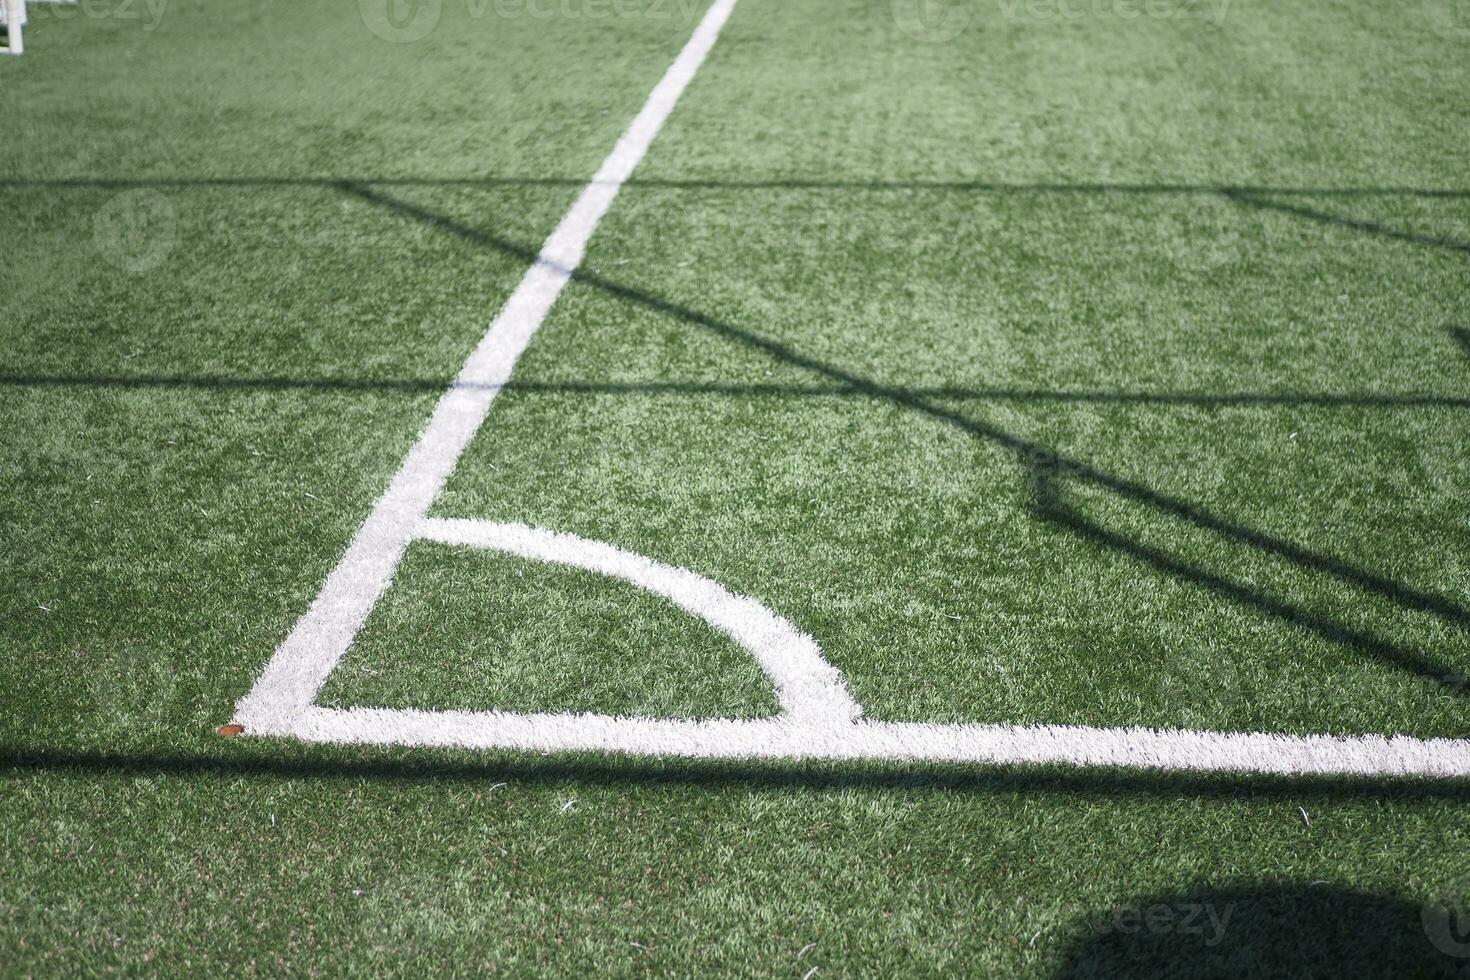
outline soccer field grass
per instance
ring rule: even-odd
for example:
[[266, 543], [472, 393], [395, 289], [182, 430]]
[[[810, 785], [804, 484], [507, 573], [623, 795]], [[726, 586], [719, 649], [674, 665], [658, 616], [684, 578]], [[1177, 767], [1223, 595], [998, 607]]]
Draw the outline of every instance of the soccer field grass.
[[[702, 1], [380, 4], [198, 3], [31, 8], [25, 56], [0, 62], [0, 739], [0, 973], [708, 973], [794, 977], [968, 972], [996, 976], [1467, 976], [1470, 952], [1455, 912], [1470, 912], [1470, 784], [1452, 763], [1470, 728], [1470, 28], [1450, 2], [909, 3], [740, 0], [569, 272], [538, 254], [707, 17]], [[751, 600], [810, 639], [878, 730], [1230, 733], [1423, 746], [1426, 766], [1310, 773], [1298, 754], [1228, 766], [1022, 755], [716, 759], [612, 738], [607, 751], [319, 744], [253, 731], [216, 735], [314, 604], [488, 326], [536, 268], [566, 282], [428, 510], [429, 521], [525, 525], [620, 549]], [[787, 696], [736, 639], [630, 581], [496, 551], [415, 539], [315, 698], [362, 741], [391, 741], [383, 719], [586, 715], [774, 724]]]

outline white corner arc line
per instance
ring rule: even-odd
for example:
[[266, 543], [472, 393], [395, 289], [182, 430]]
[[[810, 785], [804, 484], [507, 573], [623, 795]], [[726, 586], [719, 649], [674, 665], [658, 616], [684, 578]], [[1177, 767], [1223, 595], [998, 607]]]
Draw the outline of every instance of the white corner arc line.
[[543, 245], [537, 258], [507, 300], [452, 385], [440, 399], [421, 434], [309, 608], [275, 652], [251, 691], [237, 703], [236, 720], [250, 728], [276, 727], [309, 706], [387, 586], [411, 538], [533, 336], [582, 259], [587, 243], [624, 183], [633, 172], [718, 37], [737, 0], [714, 0], [691, 36], [609, 154]]
[[863, 719], [839, 672], [825, 661], [815, 641], [753, 599], [734, 595], [712, 580], [603, 543], [519, 524], [499, 524], [477, 520], [425, 518], [417, 537], [442, 543], [495, 550], [538, 561], [562, 563], [623, 580], [661, 596], [727, 635], [749, 651], [774, 684], [782, 710], [776, 717], [760, 719], [677, 719], [602, 715], [310, 707], [296, 714], [282, 733], [310, 742], [554, 751], [589, 751], [711, 759], [791, 759], [916, 761], [1001, 764], [1038, 763], [1298, 775], [1315, 774], [1460, 776], [1470, 772], [1470, 741], [1446, 739], [1310, 736], [1071, 726], [886, 722]]
[[424, 519], [419, 537], [447, 544], [466, 545], [509, 553], [532, 560], [565, 564], [623, 580], [667, 600], [726, 635], [748, 651], [773, 684], [783, 717], [800, 725], [850, 722], [861, 716], [861, 709], [849, 694], [841, 674], [824, 659], [816, 641], [754, 599], [733, 594], [718, 583], [691, 571], [664, 564], [605, 543], [523, 525], [459, 519]]
[[[591, 235], [648, 148], [714, 43], [737, 0], [714, 0], [695, 31], [604, 162], [562, 219], [467, 361], [312, 604], [271, 657], [254, 686], [236, 705], [234, 719], [251, 735], [280, 735], [311, 742], [557, 751], [590, 751], [716, 759], [862, 759], [1002, 764], [1037, 763], [1200, 771], [1387, 776], [1470, 777], [1470, 739], [1275, 734], [1076, 726], [886, 722], [864, 719], [838, 671], [824, 660], [816, 641], [754, 599], [735, 595], [708, 578], [600, 543], [523, 525], [427, 518], [427, 512], [532, 338], [581, 261]], [[408, 544], [415, 538], [492, 549], [535, 560], [563, 563], [622, 579], [665, 598], [726, 634], [750, 652], [775, 686], [782, 713], [769, 719], [666, 719], [583, 714], [532, 714], [319, 707], [314, 699], [387, 587]]]

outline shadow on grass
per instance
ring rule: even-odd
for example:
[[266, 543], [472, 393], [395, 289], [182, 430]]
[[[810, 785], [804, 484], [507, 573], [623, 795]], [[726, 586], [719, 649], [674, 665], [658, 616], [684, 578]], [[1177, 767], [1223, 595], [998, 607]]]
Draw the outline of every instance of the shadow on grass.
[[[1448, 598], [1415, 588], [1334, 557], [1312, 551], [1280, 537], [1222, 518], [1188, 501], [1165, 494], [1058, 453], [1047, 446], [961, 414], [931, 398], [906, 389], [883, 384], [799, 352], [788, 345], [716, 319], [587, 270], [577, 270], [572, 278], [623, 300], [705, 330], [780, 361], [828, 379], [848, 392], [900, 406], [1014, 452], [1029, 470], [1058, 471], [1235, 542], [1388, 599], [1406, 609], [1438, 616], [1463, 629], [1470, 627], [1470, 611]], [[1065, 527], [1098, 544], [1144, 561], [1159, 570], [1210, 589], [1265, 614], [1367, 654], [1381, 662], [1406, 670], [1460, 697], [1470, 696], [1470, 690], [1457, 673], [1449, 671], [1421, 654], [1365, 634], [1320, 615], [1312, 615], [1252, 587], [1230, 581], [1180, 559], [1155, 554], [1122, 537], [1101, 532], [1045, 505], [1035, 507], [1038, 518]], [[537, 254], [519, 245], [412, 204], [357, 185], [342, 184], [341, 191], [466, 240], [534, 262]]]
[[1226, 198], [1236, 203], [1257, 209], [1277, 212], [1305, 219], [1316, 223], [1431, 248], [1444, 249], [1470, 256], [1470, 243], [1447, 237], [1439, 237], [1395, 229], [1377, 222], [1334, 214], [1297, 203], [1272, 200], [1267, 196], [1271, 191], [1237, 189], [1223, 192]]
[[1385, 980], [1465, 977], [1470, 936], [1457, 935], [1458, 902], [1451, 896], [1434, 897], [1422, 905], [1327, 884], [1289, 883], [1210, 888], [1128, 898], [1111, 907], [1091, 910], [1066, 926], [1062, 967], [1056, 973], [1057, 980], [1090, 980], [1094, 978], [1153, 980], [1276, 978], [1331, 978], [1335, 980]]
[[[1047, 465], [1032, 465], [1030, 472], [1033, 496], [1032, 511], [1036, 517], [1060, 529], [1149, 565], [1155, 570], [1193, 584], [1222, 597], [1314, 633], [1330, 642], [1357, 650], [1394, 667], [1435, 683], [1441, 689], [1461, 696], [1470, 695], [1470, 679], [1459, 673], [1449, 672], [1429, 656], [1387, 642], [1367, 632], [1346, 625], [1296, 604], [1244, 585], [1089, 520], [1067, 504], [1057, 469]], [[1465, 625], [1464, 613], [1460, 608], [1437, 597], [1405, 589], [1395, 597], [1401, 606], [1438, 614], [1452, 622]], [[1297, 564], [1326, 571], [1334, 560], [1304, 552], [1293, 559]], [[1385, 578], [1364, 586], [1390, 598], [1392, 590], [1400, 587]], [[1341, 579], [1363, 586], [1355, 580], [1356, 570], [1340, 568], [1331, 572]], [[1241, 528], [1242, 533], [1227, 531], [1225, 535], [1252, 545], [1251, 534]], [[1261, 550], [1272, 551], [1269, 541]]]
[[[1042, 444], [940, 405], [941, 399], [1047, 397], [1036, 392], [917, 389], [889, 386], [802, 353], [789, 346], [584, 269], [572, 277], [617, 298], [706, 331], [828, 380], [824, 388], [716, 387], [711, 391], [848, 395], [889, 402], [1013, 452], [1032, 477], [1034, 516], [1104, 548], [1143, 562], [1158, 571], [1206, 589], [1256, 611], [1436, 683], [1462, 698], [1470, 692], [1462, 679], [1419, 652], [1406, 649], [1207, 570], [1082, 519], [1061, 501], [1055, 475], [1060, 473], [1152, 509], [1161, 514], [1390, 601], [1404, 609], [1436, 616], [1463, 630], [1470, 626], [1470, 611], [1446, 596], [1431, 593], [1212, 513], [1195, 504], [1058, 453]], [[299, 181], [303, 184], [328, 187], [443, 232], [531, 263], [539, 260], [535, 250], [368, 187], [364, 181]], [[1017, 190], [1125, 193], [1217, 193], [1252, 206], [1274, 207], [1256, 194], [1421, 194], [1462, 199], [1470, 192], [1369, 189], [1354, 192], [1154, 185], [1140, 188], [1116, 185], [963, 185], [912, 185], [912, 189]], [[1165, 395], [1057, 392], [1051, 398], [1080, 400], [1178, 399], [1183, 404], [1283, 403], [1268, 395]], [[1376, 396], [1319, 395], [1309, 404], [1418, 405], [1464, 408], [1463, 400], [1411, 395], [1408, 402], [1383, 402]], [[1349, 228], [1426, 244], [1445, 245], [1358, 222], [1333, 221]], [[416, 392], [435, 382], [385, 382]], [[1323, 214], [1300, 208], [1285, 211], [1315, 220], [1324, 220]], [[569, 390], [604, 390], [603, 386], [546, 386]], [[904, 189], [910, 185], [862, 185], [870, 189]], [[114, 186], [164, 186], [168, 184], [122, 182]], [[372, 382], [326, 382], [346, 386], [373, 386]], [[694, 182], [668, 182], [668, 186], [704, 186]], [[1454, 328], [1456, 338], [1465, 345], [1465, 330]], [[127, 760], [113, 760], [104, 767], [127, 766]], [[804, 186], [796, 182], [768, 186]]]
[[[973, 402], [1087, 404], [1214, 408], [1259, 407], [1470, 410], [1470, 397], [1414, 393], [1399, 394], [1291, 392], [1124, 392], [1019, 388], [941, 386], [894, 388], [910, 397]], [[441, 394], [454, 378], [360, 379], [334, 377], [242, 377], [214, 375], [0, 373], [0, 387], [163, 388], [230, 391], [243, 390]], [[862, 396], [866, 393], [850, 385], [793, 385], [669, 382], [511, 382], [502, 386], [504, 391], [534, 394], [582, 394], [759, 397], [837, 397]]]
[[[1411, 197], [1470, 201], [1470, 189], [1407, 187], [1330, 188], [1161, 182], [1132, 184], [1105, 182], [890, 181], [796, 179], [736, 180], [643, 178], [624, 182], [624, 190], [725, 191], [786, 191], [897, 194], [901, 193], [1039, 194], [1110, 196], [1143, 195], [1200, 195], [1218, 197], [1244, 207], [1275, 212], [1316, 223], [1419, 246], [1442, 249], [1470, 257], [1470, 243], [1392, 228], [1377, 222], [1343, 216], [1282, 198], [1305, 200]], [[587, 183], [584, 179], [563, 177], [513, 177], [418, 178], [382, 176], [350, 179], [311, 177], [122, 178], [87, 177], [46, 179], [0, 179], [0, 189], [43, 190], [96, 190], [278, 187], [331, 188], [339, 186], [509, 188], [526, 187], [581, 188]]]
[[[584, 268], [573, 273], [573, 279], [617, 298], [696, 327], [827, 380], [818, 387], [643, 385], [512, 385], [520, 390], [839, 395], [889, 402], [1015, 453], [1032, 478], [1032, 512], [1041, 520], [1235, 602], [1430, 681], [1461, 697], [1470, 693], [1462, 678], [1423, 655], [1353, 628], [1090, 523], [1062, 504], [1054, 476], [1060, 472], [1072, 481], [1090, 484], [1177, 520], [1390, 601], [1404, 609], [1436, 616], [1463, 630], [1470, 626], [1470, 611], [1457, 602], [1212, 513], [1195, 504], [1058, 453], [1037, 442], [961, 413], [943, 402], [958, 400], [1023, 400], [1038, 399], [1218, 405], [1245, 404], [1311, 404], [1329, 406], [1465, 408], [1465, 399], [1423, 395], [1385, 396], [1362, 395], [1148, 394], [906, 388], [886, 385], [802, 353], [784, 343], [722, 321]], [[539, 259], [536, 250], [352, 181], [316, 182], [428, 227], [532, 264]], [[182, 378], [96, 379], [8, 376], [0, 382], [27, 384], [194, 384]], [[357, 382], [326, 379], [299, 383], [352, 390], [386, 386], [412, 392], [438, 390], [438, 381]], [[298, 384], [288, 379], [200, 379], [198, 385], [284, 387]], [[1465, 344], [1465, 330], [1454, 327], [1455, 338]], [[1467, 191], [1426, 192], [1461, 197]]]
[[509, 782], [533, 784], [585, 783], [618, 787], [799, 789], [825, 792], [864, 789], [1005, 796], [1041, 793], [1091, 797], [1103, 801], [1178, 797], [1229, 800], [1277, 800], [1307, 807], [1341, 800], [1470, 803], [1470, 779], [1447, 780], [1165, 772], [1038, 765], [1013, 766], [875, 762], [730, 761], [639, 758], [586, 753], [546, 755], [529, 753], [316, 746], [280, 739], [246, 739], [223, 745], [218, 751], [200, 754], [30, 748], [0, 749], [0, 775], [70, 774], [83, 779], [151, 776], [376, 781], [395, 783]]

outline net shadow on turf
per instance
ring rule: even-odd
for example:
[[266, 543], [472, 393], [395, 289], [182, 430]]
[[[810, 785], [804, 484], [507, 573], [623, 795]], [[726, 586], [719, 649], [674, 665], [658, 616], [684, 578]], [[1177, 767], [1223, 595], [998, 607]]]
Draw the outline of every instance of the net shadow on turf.
[[[1045, 471], [1053, 469], [1231, 540], [1390, 600], [1405, 609], [1437, 616], [1462, 629], [1470, 628], [1470, 610], [1443, 596], [1415, 588], [1337, 558], [1307, 549], [1290, 541], [1215, 515], [1196, 505], [1065, 456], [1044, 445], [954, 411], [937, 402], [952, 395], [947, 389], [909, 389], [886, 385], [799, 352], [785, 344], [713, 318], [584, 268], [573, 274], [574, 279], [623, 300], [711, 332], [733, 342], [829, 380], [833, 391], [890, 402], [1014, 452], [1032, 474], [1032, 512], [1036, 517], [1176, 577], [1427, 680], [1460, 697], [1470, 697], [1470, 685], [1428, 657], [1319, 615], [1090, 523], [1062, 505]], [[538, 259], [536, 250], [354, 181], [319, 182], [341, 193], [467, 241], [530, 263]], [[1103, 393], [1058, 393], [1058, 397], [1111, 399], [1131, 396]], [[1230, 404], [1220, 399], [1251, 399], [1269, 396], [1178, 396], [1214, 399], [1213, 404]], [[1030, 398], [1035, 392], [990, 393], [999, 397]], [[1444, 407], [1463, 407], [1461, 399], [1445, 399]], [[415, 391], [419, 382], [389, 382]], [[1454, 334], [1463, 344], [1463, 328], [1453, 327]], [[1314, 396], [1319, 399], [1350, 398], [1355, 396]], [[1435, 192], [1457, 197], [1470, 192]], [[1172, 397], [1141, 395], [1139, 399]], [[363, 383], [340, 382], [345, 387]]]
[[1449, 237], [1434, 236], [1392, 228], [1378, 222], [1338, 215], [1296, 203], [1269, 199], [1267, 191], [1230, 190], [1222, 193], [1226, 199], [1248, 207], [1285, 214], [1321, 224], [1431, 248], [1439, 248], [1461, 253], [1470, 259], [1470, 243]]
[[[1297, 202], [1305, 200], [1405, 197], [1470, 200], [1470, 190], [1450, 188], [1370, 187], [1340, 189], [1282, 186], [1185, 183], [1094, 183], [958, 181], [858, 181], [800, 179], [722, 180], [645, 178], [624, 182], [624, 193], [641, 189], [815, 191], [882, 193], [936, 192], [947, 193], [1131, 195], [1215, 195], [1242, 207], [1278, 213], [1320, 224], [1429, 248], [1443, 249], [1470, 257], [1470, 241], [1397, 229], [1379, 222], [1335, 214]], [[512, 177], [418, 178], [380, 176], [360, 178], [225, 177], [217, 178], [73, 178], [0, 180], [0, 189], [103, 189], [217, 187], [420, 187], [583, 187], [584, 179], [559, 177]]]
[[[622, 300], [710, 332], [736, 344], [826, 379], [834, 392], [884, 401], [920, 414], [1015, 453], [1032, 477], [1031, 512], [1039, 519], [1175, 577], [1424, 679], [1459, 697], [1470, 697], [1465, 679], [1421, 654], [1355, 629], [1086, 521], [1063, 504], [1048, 471], [1064, 471], [1071, 480], [1084, 482], [1230, 540], [1391, 601], [1403, 609], [1436, 616], [1462, 630], [1470, 628], [1470, 611], [1450, 598], [1414, 587], [1260, 530], [1216, 515], [1193, 503], [1108, 472], [986, 422], [973, 419], [939, 403], [949, 389], [912, 389], [886, 385], [802, 353], [787, 345], [582, 268], [572, 278]], [[352, 180], [316, 181], [279, 181], [323, 186], [469, 242], [532, 263], [539, 257], [536, 250]], [[1040, 190], [1195, 193], [1203, 188], [1187, 185], [1035, 185]], [[1095, 399], [1206, 398], [1209, 404], [1231, 404], [1218, 399], [1255, 399], [1272, 397], [1245, 395], [1156, 396], [1101, 393], [1055, 393], [1058, 398]], [[1259, 193], [1293, 193], [1288, 189], [1249, 189], [1214, 187], [1207, 190], [1256, 207]], [[1359, 222], [1338, 223], [1357, 231], [1380, 234], [1384, 229]], [[1430, 195], [1470, 199], [1468, 191], [1422, 191]], [[1031, 398], [1035, 392], [990, 392], [993, 397]], [[1392, 237], [1443, 246], [1446, 241], [1425, 241], [1397, 232]], [[1463, 399], [1441, 399], [1441, 407], [1463, 407]], [[1466, 330], [1452, 326], [1454, 337], [1465, 347]], [[1364, 189], [1361, 194], [1410, 193], [1388, 189]], [[415, 391], [419, 381], [389, 383]], [[1014, 185], [957, 185], [971, 189]], [[1328, 400], [1355, 396], [1309, 396]], [[347, 388], [371, 383], [341, 382]], [[1321, 215], [1285, 212], [1315, 219]], [[60, 186], [95, 186], [64, 182]], [[1298, 188], [1302, 195], [1320, 193]]]
[[[1418, 589], [1329, 555], [1321, 554], [1274, 535], [1225, 519], [1189, 502], [1107, 472], [991, 424], [972, 419], [906, 389], [886, 385], [796, 351], [789, 346], [584, 269], [573, 274], [573, 279], [626, 301], [711, 332], [740, 345], [831, 380], [855, 393], [908, 409], [1015, 452], [1027, 468], [1034, 468], [1038, 460], [1084, 481], [1244, 545], [1382, 597], [1406, 609], [1438, 616], [1463, 630], [1470, 627], [1470, 610], [1443, 596]], [[1309, 614], [1262, 591], [1225, 578], [1181, 560], [1150, 551], [1130, 539], [1087, 525], [1066, 511], [1036, 509], [1039, 518], [1068, 528], [1096, 543], [1148, 562], [1156, 569], [1210, 589], [1273, 618], [1280, 619], [1422, 678], [1457, 696], [1470, 698], [1470, 687], [1461, 676], [1421, 654], [1361, 632], [1322, 615]], [[340, 191], [461, 238], [535, 262], [535, 251], [383, 193], [351, 183], [339, 186]]]
[[[1055, 470], [1194, 526], [1394, 602], [1402, 608], [1438, 617], [1463, 630], [1470, 626], [1470, 610], [1442, 595], [1434, 594], [1214, 514], [1195, 504], [1115, 475], [993, 425], [973, 419], [938, 402], [959, 396], [1030, 399], [1039, 392], [898, 388], [816, 359], [781, 343], [583, 268], [572, 274], [575, 281], [701, 329], [832, 382], [815, 391], [887, 401], [1014, 452], [1032, 475], [1032, 516], [1212, 592], [1425, 679], [1458, 696], [1470, 696], [1466, 679], [1421, 654], [1302, 608], [1091, 523], [1062, 504], [1046, 470]], [[303, 181], [318, 184], [458, 238], [529, 263], [537, 262], [538, 251], [354, 181]], [[1106, 392], [1052, 392], [1057, 400], [1177, 400], [1183, 404], [1275, 404], [1270, 395], [1131, 395]], [[1388, 407], [1420, 403], [1428, 395], [1404, 395], [1383, 401], [1374, 395], [1284, 395], [1311, 404], [1374, 404]], [[76, 383], [76, 379], [18, 378], [0, 375], [0, 383]], [[222, 386], [291, 386], [276, 379], [236, 382], [219, 380]], [[389, 381], [381, 384], [415, 392], [424, 381]], [[346, 389], [372, 388], [373, 382], [325, 382]], [[1435, 406], [1461, 408], [1467, 401], [1440, 397]], [[807, 389], [777, 388], [768, 394], [810, 394]], [[147, 379], [93, 380], [97, 383], [153, 383]], [[1429, 191], [1450, 197], [1470, 197], [1470, 191]], [[1455, 325], [1451, 332], [1464, 345], [1467, 332]], [[1076, 190], [1093, 190], [1111, 185], [1075, 185]], [[1199, 189], [1159, 186], [1177, 192]], [[751, 386], [731, 386], [728, 395]], [[156, 379], [156, 383], [175, 383], [176, 379]], [[669, 391], [685, 391], [673, 382]]]

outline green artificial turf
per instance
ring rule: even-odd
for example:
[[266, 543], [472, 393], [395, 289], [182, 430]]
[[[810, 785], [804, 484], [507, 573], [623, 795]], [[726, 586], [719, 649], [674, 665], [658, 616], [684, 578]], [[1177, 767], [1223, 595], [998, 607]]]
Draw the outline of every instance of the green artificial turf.
[[[0, 974], [720, 973], [806, 977], [970, 972], [989, 976], [1465, 976], [1470, 963], [1433, 925], [1465, 893], [1470, 793], [1464, 783], [1261, 779], [1040, 768], [688, 763], [603, 757], [350, 749], [213, 735], [318, 589], [486, 324], [693, 28], [702, 10], [686, 3], [438, 4], [438, 27], [411, 44], [375, 36], [373, 5], [200, 2], [160, 8], [33, 6], [25, 57], [0, 61], [0, 607]], [[813, 636], [873, 717], [1464, 737], [1470, 700], [1470, 146], [1470, 35], [1438, 0], [1149, 5], [972, 3], [952, 39], [929, 42], [909, 3], [745, 0], [623, 194], [434, 508], [435, 515], [523, 522], [613, 543], [754, 596]], [[642, 591], [582, 572], [420, 542], [320, 697], [329, 705], [759, 717], [775, 710], [771, 690], [737, 647]]]
[[[488, 706], [522, 712], [597, 712], [621, 715], [755, 717], [774, 715], [778, 708], [768, 680], [741, 647], [653, 595], [585, 571], [565, 569], [498, 554], [424, 543], [414, 546], [394, 577], [397, 584], [353, 643], [352, 652], [324, 686], [317, 703], [343, 707], [366, 705], [403, 708], [471, 710]], [[434, 657], [414, 653], [434, 649]]]

